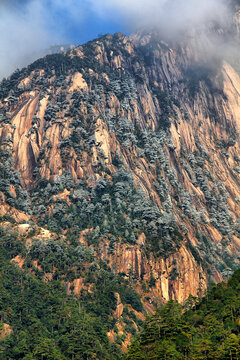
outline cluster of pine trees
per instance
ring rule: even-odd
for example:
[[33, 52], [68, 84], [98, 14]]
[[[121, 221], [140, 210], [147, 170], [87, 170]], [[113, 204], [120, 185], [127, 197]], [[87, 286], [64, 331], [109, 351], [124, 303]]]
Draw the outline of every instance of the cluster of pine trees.
[[185, 305], [187, 310], [183, 312], [181, 305], [173, 301], [168, 302], [166, 306], [156, 311], [155, 315], [151, 316], [145, 321], [142, 332], [135, 338], [124, 360], [181, 360], [185, 359], [194, 360], [240, 360], [240, 270], [237, 270], [227, 284], [224, 282], [214, 286], [210, 289], [205, 297], [201, 299], [190, 297]]
[[[213, 286], [202, 299], [189, 297], [183, 308], [178, 302], [171, 301], [156, 311], [155, 315], [148, 317], [143, 324], [142, 329], [133, 341], [127, 354], [121, 354], [121, 347], [115, 343], [111, 344], [106, 333], [111, 329], [115, 329], [115, 320], [112, 314], [116, 308], [116, 299], [113, 291], [118, 291], [124, 303], [132, 304], [133, 308], [140, 310], [136, 305], [139, 300], [130, 288], [118, 279], [113, 277], [107, 267], [102, 264], [96, 273], [89, 269], [89, 275], [95, 283], [94, 294], [87, 295], [82, 293], [80, 298], [66, 292], [63, 281], [54, 278], [47, 282], [43, 281], [42, 277], [25, 267], [21, 269], [12, 263], [11, 259], [23, 251], [23, 242], [17, 235], [2, 228], [0, 234], [0, 267], [1, 271], [0, 282], [0, 360], [14, 360], [18, 359], [35, 360], [99, 359], [148, 360], [156, 359], [171, 360], [240, 360], [240, 270], [236, 271], [229, 281]], [[7, 336], [2, 336], [5, 324], [9, 325], [12, 332]]]

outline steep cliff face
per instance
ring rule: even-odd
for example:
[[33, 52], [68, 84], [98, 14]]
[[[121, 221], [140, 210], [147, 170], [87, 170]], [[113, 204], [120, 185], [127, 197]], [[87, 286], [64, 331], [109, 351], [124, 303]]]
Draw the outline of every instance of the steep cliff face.
[[[105, 261], [115, 272], [124, 273], [140, 294], [146, 310], [151, 311], [161, 302], [173, 298], [183, 302], [190, 294], [199, 295], [205, 290], [209, 281], [220, 281], [239, 266], [240, 230], [239, 218], [240, 198], [240, 78], [232, 66], [218, 57], [204, 55], [209, 45], [195, 38], [176, 44], [169, 44], [160, 40], [157, 32], [135, 34], [129, 38], [121, 34], [107, 35], [64, 54], [53, 55], [39, 60], [27, 68], [13, 74], [11, 78], [2, 82], [0, 90], [1, 194], [1, 216], [10, 215], [18, 221], [25, 222], [31, 220], [52, 231], [93, 248], [97, 258]], [[82, 280], [75, 279], [75, 293], [79, 292], [76, 286], [83, 288]]]

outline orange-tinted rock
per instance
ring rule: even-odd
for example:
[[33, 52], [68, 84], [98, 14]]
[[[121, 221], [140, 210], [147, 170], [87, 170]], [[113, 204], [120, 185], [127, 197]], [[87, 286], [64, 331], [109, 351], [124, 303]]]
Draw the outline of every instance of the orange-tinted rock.
[[5, 337], [10, 335], [13, 331], [10, 326], [9, 324], [4, 323], [3, 326], [2, 330], [1, 328], [0, 339], [4, 339]]
[[[12, 152], [16, 169], [20, 171], [23, 186], [29, 190], [37, 184], [33, 174], [37, 167], [40, 177], [54, 182], [61, 175], [68, 171], [76, 182], [82, 180], [94, 187], [98, 178], [105, 177], [110, 181], [117, 170], [113, 160], [117, 152], [121, 158], [123, 168], [132, 174], [135, 186], [143, 191], [146, 197], [150, 198], [164, 216], [163, 198], [156, 186], [156, 181], [165, 182], [170, 189], [169, 198], [176, 221], [186, 227], [187, 231], [180, 230], [183, 239], [178, 249], [164, 256], [160, 256], [150, 249], [148, 237], [142, 232], [138, 236], [135, 243], [127, 244], [119, 239], [113, 251], [109, 252], [109, 242], [101, 238], [99, 248], [95, 248], [95, 253], [99, 259], [109, 261], [109, 266], [117, 272], [124, 273], [141, 295], [145, 309], [151, 313], [155, 306], [172, 298], [184, 303], [189, 294], [196, 296], [204, 292], [210, 279], [206, 268], [198, 260], [196, 254], [203, 260], [210, 254], [201, 255], [201, 241], [196, 235], [202, 231], [213, 247], [220, 246], [226, 240], [230, 242], [226, 247], [237, 265], [240, 245], [240, 238], [237, 233], [229, 236], [222, 234], [212, 220], [204, 191], [192, 177], [187, 156], [197, 151], [200, 144], [208, 161], [204, 171], [212, 175], [214, 180], [208, 180], [211, 191], [217, 183], [224, 183], [226, 188], [228, 210], [234, 221], [238, 220], [240, 209], [240, 170], [237, 165], [240, 160], [240, 78], [236, 71], [226, 62], [219, 66], [218, 72], [212, 81], [213, 91], [204, 80], [200, 79], [196, 95], [187, 92], [189, 85], [185, 72], [200, 61], [193, 39], [189, 44], [178, 48], [159, 41], [149, 60], [151, 65], [142, 63], [139, 57], [138, 46], [150, 48], [152, 38], [150, 33], [144, 36], [136, 34], [129, 39], [120, 33], [114, 36], [107, 36], [105, 41], [97, 40], [92, 43], [92, 69], [75, 70], [67, 74], [65, 88], [57, 84], [56, 73], [50, 76], [44, 94], [35, 82], [29, 91], [28, 86], [34, 79], [36, 74], [32, 72], [21, 80], [18, 85], [23, 86], [25, 91], [18, 97], [18, 103], [8, 108], [11, 124], [0, 125], [0, 145], [7, 139], [12, 140]], [[137, 125], [139, 131], [152, 130], [159, 134], [164, 116], [164, 102], [167, 97], [166, 92], [176, 100], [172, 105], [173, 114], [169, 115], [169, 144], [164, 144], [163, 157], [169, 160], [169, 165], [176, 173], [177, 180], [186, 194], [191, 194], [195, 204], [194, 209], [201, 210], [201, 220], [197, 226], [187, 218], [176, 200], [176, 190], [170, 183], [163, 169], [160, 169], [133, 145], [127, 147], [114, 132], [106, 119], [110, 113], [117, 119], [124, 118], [131, 127]], [[136, 96], [123, 106], [120, 97], [110, 90], [102, 96], [101, 101], [96, 101], [89, 105], [87, 101], [81, 104], [81, 115], [89, 126], [93, 140], [88, 150], [77, 151], [71, 144], [73, 131], [72, 123], [76, 116], [60, 109], [55, 118], [48, 121], [44, 118], [49, 105], [56, 105], [59, 93], [63, 91], [67, 103], [71, 103], [71, 98], [75, 93], [88, 99], [94, 92], [94, 84], [102, 82], [112, 86], [110, 73], [121, 74], [120, 80], [130, 72], [136, 87]], [[9, 215], [19, 222], [27, 222], [31, 216], [7, 204], [6, 194], [0, 192], [0, 216]], [[53, 196], [53, 202], [64, 201], [70, 206], [70, 199], [77, 200], [77, 195], [72, 190], [61, 188], [58, 194]], [[78, 57], [82, 60], [85, 56], [84, 47], [78, 47], [69, 53], [70, 58]], [[212, 279], [217, 282], [222, 280], [222, 276], [214, 265], [209, 262], [208, 267], [212, 272]], [[41, 229], [38, 238], [43, 241], [58, 237], [45, 229]], [[95, 229], [82, 230], [79, 237], [79, 242], [87, 246], [87, 235]], [[82, 279], [75, 279], [73, 284], [74, 294], [80, 294], [83, 284]], [[115, 317], [120, 318], [124, 308], [119, 299]], [[11, 184], [8, 192], [14, 200], [17, 196], [16, 187]], [[23, 224], [19, 228], [21, 235], [26, 235], [28, 225]], [[216, 250], [216, 261], [224, 261], [222, 253]], [[69, 141], [65, 156], [61, 145]], [[45, 80], [45, 71], [40, 69], [39, 76]], [[0, 107], [9, 102], [7, 98], [1, 101]], [[184, 164], [182, 154], [183, 150], [187, 155]], [[113, 51], [113, 40], [119, 51]], [[150, 279], [154, 279], [154, 286], [149, 285]], [[146, 293], [140, 288], [144, 282]], [[70, 283], [65, 286], [70, 294]], [[195, 257], [191, 249], [192, 245], [196, 251]], [[67, 226], [62, 235], [68, 234]], [[158, 98], [158, 90], [161, 94], [162, 100]], [[88, 107], [92, 108], [89, 118]], [[55, 204], [51, 204], [51, 214]], [[20, 265], [22, 260], [15, 258]]]

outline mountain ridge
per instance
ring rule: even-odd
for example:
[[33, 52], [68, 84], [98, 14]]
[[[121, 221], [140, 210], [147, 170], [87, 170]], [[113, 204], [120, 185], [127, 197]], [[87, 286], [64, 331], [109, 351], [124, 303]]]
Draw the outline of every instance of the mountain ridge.
[[[50, 55], [15, 73], [0, 84], [0, 177], [1, 221], [9, 220], [22, 223], [47, 229], [48, 239], [43, 240], [36, 235], [29, 243], [24, 237], [28, 252], [21, 255], [22, 262], [30, 268], [36, 265], [42, 267], [49, 261], [47, 274], [64, 282], [68, 293], [81, 297], [82, 290], [90, 298], [94, 295], [88, 284], [90, 262], [84, 271], [80, 269], [65, 273], [60, 264], [54, 263], [54, 251], [51, 258], [36, 257], [37, 249], [52, 246], [62, 252], [82, 246], [93, 255], [96, 263], [93, 267], [98, 271], [99, 263], [106, 263], [113, 273], [124, 277], [141, 297], [134, 310], [143, 314], [151, 312], [159, 305], [173, 299], [182, 303], [191, 295], [202, 295], [211, 281], [219, 282], [239, 267], [240, 229], [239, 225], [240, 173], [239, 163], [240, 103], [240, 77], [229, 63], [220, 59], [214, 64], [202, 61], [194, 46], [171, 46], [154, 36], [138, 41], [118, 33], [114, 35], [109, 34], [63, 54]], [[124, 307], [119, 294], [116, 312], [118, 327], [108, 335], [115, 339], [120, 331]]]

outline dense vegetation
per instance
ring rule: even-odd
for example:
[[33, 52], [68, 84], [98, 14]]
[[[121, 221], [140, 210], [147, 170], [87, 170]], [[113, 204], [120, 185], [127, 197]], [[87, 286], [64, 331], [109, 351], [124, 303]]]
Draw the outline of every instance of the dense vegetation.
[[[117, 276], [113, 274], [104, 262], [97, 262], [92, 251], [79, 244], [65, 245], [60, 239], [44, 241], [35, 240], [29, 250], [25, 246], [25, 240], [9, 226], [0, 228], [0, 266], [1, 270], [0, 285], [0, 329], [5, 324], [9, 324], [13, 332], [0, 340], [0, 359], [6, 360], [25, 359], [40, 360], [57, 359], [118, 359], [122, 357], [119, 346], [122, 341], [118, 335], [115, 343], [111, 344], [106, 334], [110, 329], [116, 329], [116, 320], [113, 316], [116, 306], [115, 292], [119, 293], [123, 304], [129, 304], [138, 311], [142, 311], [142, 306], [138, 296], [121, 275]], [[134, 341], [124, 359], [129, 360], [167, 359], [212, 360], [239, 360], [240, 354], [240, 269], [232, 277], [228, 282], [214, 285], [202, 299], [189, 297], [183, 307], [172, 300], [144, 322], [143, 329]], [[142, 326], [132, 311], [125, 307], [123, 317], [128, 332], [135, 334], [136, 332], [133, 321]], [[66, 283], [77, 277], [82, 277], [85, 286], [78, 297], [71, 289], [68, 295], [66, 291]], [[22, 270], [11, 261], [17, 254], [25, 258]], [[38, 265], [33, 263], [38, 258]], [[47, 274], [54, 275], [47, 278]]]
[[[104, 262], [99, 262], [94, 258], [93, 254], [82, 247], [76, 247], [70, 246], [68, 249], [56, 241], [39, 242], [32, 247], [29, 255], [24, 243], [24, 239], [10, 228], [0, 228], [0, 330], [4, 324], [9, 324], [12, 330], [12, 334], [2, 339], [0, 335], [0, 360], [30, 359], [38, 360], [53, 359], [57, 360], [64, 359], [120, 359], [120, 347], [110, 343], [106, 333], [110, 330], [116, 328], [116, 320], [113, 316], [117, 303], [115, 293], [119, 293], [123, 304], [131, 304], [133, 309], [142, 310], [142, 306], [139, 296], [129, 286], [124, 277], [114, 275]], [[80, 295], [75, 295], [71, 286], [67, 296], [67, 282], [80, 275], [85, 283]], [[128, 332], [136, 333], [131, 317], [137, 322], [136, 316], [127, 310], [129, 306], [125, 306], [125, 320]], [[22, 270], [10, 261], [17, 255], [25, 256], [25, 262]], [[34, 266], [30, 259], [35, 259], [37, 254], [39, 262], [38, 267]], [[48, 271], [52, 271], [53, 276], [47, 277]], [[118, 337], [118, 345], [123, 341]]]
[[189, 298], [185, 305], [185, 312], [182, 314], [182, 308], [178, 303], [171, 301], [165, 306], [145, 321], [142, 332], [137, 336], [130, 348], [125, 360], [151, 360], [156, 359], [161, 360], [181, 360], [185, 359], [194, 360], [236, 360], [240, 359], [240, 270], [238, 270], [227, 283], [221, 283], [212, 287], [203, 299]]

